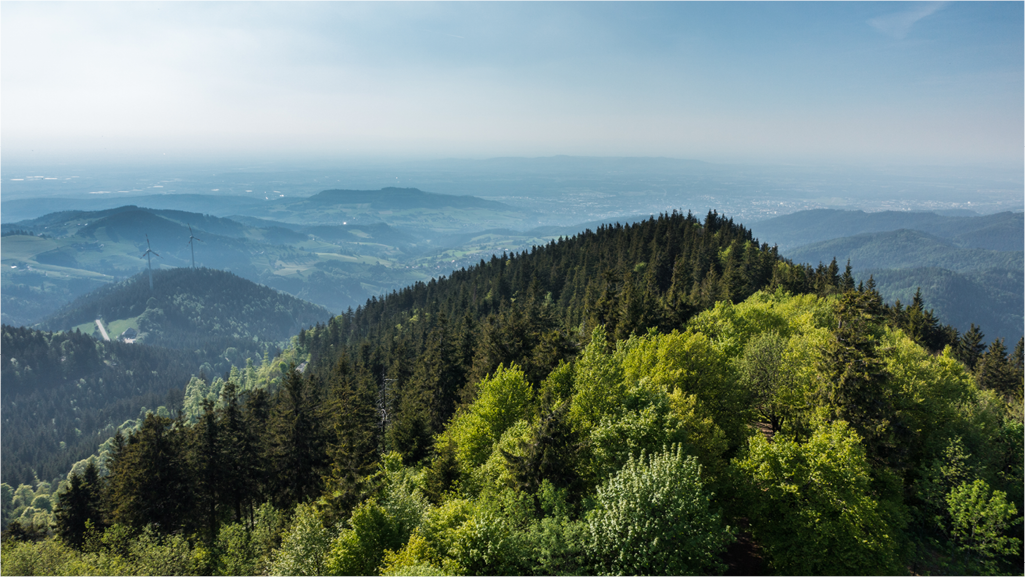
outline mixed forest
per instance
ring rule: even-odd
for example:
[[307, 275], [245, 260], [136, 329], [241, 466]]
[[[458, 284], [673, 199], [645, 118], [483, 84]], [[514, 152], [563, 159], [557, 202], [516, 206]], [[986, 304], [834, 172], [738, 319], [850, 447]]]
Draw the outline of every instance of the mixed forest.
[[157, 408], [116, 429], [97, 454], [78, 461], [58, 487], [3, 484], [3, 574], [381, 574], [386, 575], [731, 573], [836, 574], [958, 573], [989, 574], [1021, 572], [1023, 499], [1022, 340], [1012, 345], [940, 324], [921, 297], [887, 306], [871, 280], [861, 283], [834, 261], [814, 267], [791, 263], [733, 221], [711, 212], [703, 219], [673, 212], [632, 225], [609, 225], [517, 254], [497, 256], [438, 280], [409, 286], [298, 333], [279, 357], [218, 376], [186, 378], [180, 404]]

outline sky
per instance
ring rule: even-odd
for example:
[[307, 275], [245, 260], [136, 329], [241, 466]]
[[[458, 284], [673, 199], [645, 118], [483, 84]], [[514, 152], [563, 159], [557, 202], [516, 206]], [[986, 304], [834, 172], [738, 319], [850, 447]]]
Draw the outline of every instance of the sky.
[[223, 3], [68, 3], [0, 2], [0, 155], [8, 162], [141, 162], [165, 160], [413, 159], [567, 155], [676, 157], [718, 162], [1022, 166], [1025, 151], [1023, 2], [913, 3], [770, 2], [764, 3], [470, 3], [231, 2]]

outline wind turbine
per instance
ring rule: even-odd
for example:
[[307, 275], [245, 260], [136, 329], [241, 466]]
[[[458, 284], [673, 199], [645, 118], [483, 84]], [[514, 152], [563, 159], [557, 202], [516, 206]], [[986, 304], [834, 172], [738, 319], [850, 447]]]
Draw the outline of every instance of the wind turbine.
[[150, 242], [146, 234], [147, 246], [147, 251], [141, 256], [145, 256], [147, 258], [149, 271], [149, 278], [150, 290], [152, 291], [153, 287], [152, 272], [151, 258], [150, 254], [155, 255], [161, 258], [159, 254], [152, 250], [150, 246]]
[[200, 241], [203, 240], [194, 236], [191, 229], [191, 225], [188, 225], [190, 232], [190, 238], [188, 244], [190, 246], [192, 257], [192, 268], [195, 268], [194, 249], [193, 240]]

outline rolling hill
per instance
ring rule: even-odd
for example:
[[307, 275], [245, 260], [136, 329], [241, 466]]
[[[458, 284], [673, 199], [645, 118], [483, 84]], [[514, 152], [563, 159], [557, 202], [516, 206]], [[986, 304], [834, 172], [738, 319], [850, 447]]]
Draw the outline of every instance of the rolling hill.
[[188, 212], [155, 210], [128, 206], [96, 212], [66, 211], [3, 227], [2, 252], [3, 322], [16, 326], [34, 324], [74, 298], [108, 283], [118, 281], [146, 269], [146, 260], [140, 257], [147, 248], [146, 238], [159, 257], [153, 257], [153, 268], [190, 267], [192, 254], [188, 245], [189, 227], [201, 241], [195, 243], [196, 265], [228, 271], [339, 312], [360, 304], [372, 296], [429, 277], [428, 271], [397, 264], [429, 246], [423, 240], [380, 222], [361, 225], [300, 225], [243, 217], [245, 222]]
[[301, 329], [329, 319], [331, 314], [324, 308], [257, 284], [227, 272], [204, 268], [193, 269], [154, 270], [152, 291], [147, 273], [140, 273], [125, 281], [105, 286], [75, 300], [41, 323], [43, 329], [54, 331], [88, 330], [97, 318], [102, 320], [114, 337], [129, 329], [134, 329], [138, 340], [149, 344], [184, 350], [202, 349], [209, 343], [226, 339], [253, 342], [267, 341], [274, 342], [285, 341]]

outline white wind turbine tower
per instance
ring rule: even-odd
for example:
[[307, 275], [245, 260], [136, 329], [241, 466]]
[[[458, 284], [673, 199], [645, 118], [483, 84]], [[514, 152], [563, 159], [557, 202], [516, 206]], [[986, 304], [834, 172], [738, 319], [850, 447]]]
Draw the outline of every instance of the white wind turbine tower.
[[152, 273], [151, 254], [157, 256], [162, 259], [159, 254], [154, 252], [150, 247], [150, 242], [146, 234], [147, 246], [147, 251], [141, 256], [145, 256], [147, 258], [149, 271], [149, 279], [150, 289], [152, 292], [153, 286]]
[[193, 231], [191, 229], [191, 225], [188, 225], [190, 232], [190, 238], [188, 244], [190, 246], [192, 257], [192, 268], [195, 269], [194, 249], [193, 240], [200, 241], [203, 240], [193, 235]]

